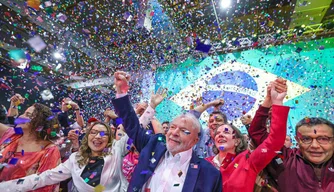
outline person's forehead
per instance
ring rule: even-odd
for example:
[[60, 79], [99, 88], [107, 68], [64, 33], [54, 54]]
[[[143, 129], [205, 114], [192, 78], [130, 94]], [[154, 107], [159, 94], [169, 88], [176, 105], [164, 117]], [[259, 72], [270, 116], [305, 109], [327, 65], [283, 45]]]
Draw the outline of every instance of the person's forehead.
[[214, 119], [218, 118], [222, 119], [223, 118], [221, 114], [212, 114], [210, 117], [210, 119]]
[[190, 119], [186, 117], [177, 117], [172, 123], [172, 125], [176, 126], [175, 125], [181, 128], [185, 128], [190, 129], [192, 128], [192, 123]]
[[103, 131], [107, 131], [107, 128], [105, 126], [98, 124], [94, 126], [90, 129], [94, 130]]
[[320, 124], [318, 125], [310, 126], [304, 125], [298, 128], [298, 132], [302, 134], [303, 135], [323, 135], [332, 136], [333, 134], [333, 129], [327, 125], [325, 124]]
[[221, 125], [223, 126], [219, 126], [217, 131], [225, 131], [227, 128], [229, 131], [233, 131], [233, 128], [228, 125]]
[[31, 107], [27, 108], [26, 112], [28, 112], [32, 113], [34, 111], [35, 107], [33, 106], [29, 106]]

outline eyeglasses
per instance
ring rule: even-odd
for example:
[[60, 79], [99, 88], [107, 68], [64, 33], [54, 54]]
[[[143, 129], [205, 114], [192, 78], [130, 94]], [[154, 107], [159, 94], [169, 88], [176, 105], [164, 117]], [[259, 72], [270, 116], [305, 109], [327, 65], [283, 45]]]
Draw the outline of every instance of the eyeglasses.
[[107, 132], [105, 131], [98, 131], [93, 129], [91, 130], [90, 130], [89, 134], [95, 136], [98, 134], [102, 137], [107, 137], [111, 135]]
[[303, 136], [299, 138], [302, 143], [306, 144], [310, 144], [312, 143], [314, 139], [316, 139], [316, 141], [320, 144], [327, 144], [332, 142], [333, 138], [333, 137], [322, 136], [316, 137], [318, 138], [314, 138], [306, 136]]

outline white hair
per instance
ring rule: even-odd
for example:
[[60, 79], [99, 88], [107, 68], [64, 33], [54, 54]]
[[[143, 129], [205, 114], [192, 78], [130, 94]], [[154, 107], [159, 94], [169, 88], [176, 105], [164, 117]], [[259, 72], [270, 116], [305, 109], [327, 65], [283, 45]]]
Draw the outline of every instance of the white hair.
[[176, 119], [183, 118], [190, 119], [192, 123], [192, 126], [196, 131], [197, 129], [200, 137], [201, 131], [201, 125], [198, 119], [199, 118], [194, 117], [196, 116], [191, 113], [185, 113], [183, 114], [182, 114], [174, 118], [172, 121], [173, 123]]

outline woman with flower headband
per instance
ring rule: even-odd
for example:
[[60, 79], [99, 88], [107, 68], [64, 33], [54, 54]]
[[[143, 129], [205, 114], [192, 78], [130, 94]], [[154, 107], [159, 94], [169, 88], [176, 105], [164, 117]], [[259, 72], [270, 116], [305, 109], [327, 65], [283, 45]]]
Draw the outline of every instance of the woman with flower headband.
[[283, 145], [285, 140], [287, 119], [289, 108], [282, 105], [287, 92], [286, 88], [280, 88], [272, 85], [270, 88], [271, 90], [271, 96], [273, 104], [272, 111], [271, 127], [269, 136], [264, 142], [253, 151], [247, 150], [247, 142], [238, 128], [230, 124], [226, 124], [222, 125], [216, 129], [214, 138], [215, 146], [220, 152], [215, 156], [205, 158], [210, 162], [221, 172], [223, 181], [223, 191], [234, 192], [240, 191], [245, 192], [253, 192], [253, 190], [257, 174], [266, 167], [277, 154]]
[[[57, 146], [54, 145], [50, 140], [51, 138], [56, 136], [58, 129], [58, 120], [47, 106], [37, 103], [26, 109], [25, 113], [18, 117], [15, 121], [15, 128], [9, 127], [3, 124], [0, 124], [0, 182], [19, 178], [33, 174], [39, 174], [49, 169], [56, 167], [60, 162], [60, 154]], [[58, 191], [58, 185], [51, 185], [35, 191], [43, 192]], [[21, 102], [18, 102], [19, 99], [17, 94], [11, 98], [11, 107], [13, 110], [17, 110], [17, 105]]]

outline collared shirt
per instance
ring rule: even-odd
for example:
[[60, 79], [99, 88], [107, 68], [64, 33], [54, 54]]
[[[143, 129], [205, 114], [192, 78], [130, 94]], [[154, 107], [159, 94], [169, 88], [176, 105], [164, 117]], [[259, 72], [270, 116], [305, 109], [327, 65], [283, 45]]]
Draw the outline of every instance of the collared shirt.
[[233, 161], [236, 156], [236, 154], [227, 153], [227, 154], [223, 160], [221, 164], [219, 161], [219, 154], [215, 156], [214, 157], [211, 161], [209, 160], [211, 163], [212, 161], [212, 163], [219, 171], [222, 167], [223, 169], [227, 168], [228, 165]]
[[160, 192], [167, 192], [171, 191], [176, 192], [181, 192], [183, 187], [192, 155], [193, 150], [192, 149], [179, 153], [174, 156], [168, 151], [165, 154], [164, 158], [160, 162], [155, 171], [153, 175], [147, 182], [143, 187], [143, 191]]

